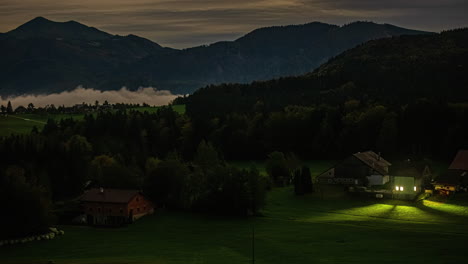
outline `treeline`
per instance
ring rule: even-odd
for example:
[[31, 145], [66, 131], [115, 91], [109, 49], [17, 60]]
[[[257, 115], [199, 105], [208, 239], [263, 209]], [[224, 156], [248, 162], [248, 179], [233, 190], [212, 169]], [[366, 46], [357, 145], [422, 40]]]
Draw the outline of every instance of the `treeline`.
[[305, 106], [286, 106], [283, 110], [269, 112], [259, 109], [250, 113], [233, 113], [207, 118], [197, 116], [192, 118], [192, 127], [196, 133], [203, 135], [221, 150], [227, 159], [263, 159], [272, 151], [292, 152], [304, 159], [340, 159], [354, 152], [369, 149], [382, 152], [386, 157], [393, 158], [426, 157], [439, 160], [448, 160], [461, 148], [468, 147], [468, 139], [464, 134], [468, 126], [468, 104], [450, 104], [422, 98], [411, 103], [399, 106], [372, 103], [351, 99], [337, 105], [320, 104]]
[[125, 110], [140, 107], [149, 107], [151, 106], [145, 103], [141, 104], [136, 104], [120, 103], [110, 104], [106, 99], [102, 104], [97, 100], [92, 104], [85, 103], [77, 104], [72, 106], [68, 106], [62, 105], [56, 106], [52, 104], [41, 107], [37, 107], [32, 103], [30, 103], [26, 106], [21, 105], [15, 106], [9, 100], [5, 106], [0, 104], [0, 114], [4, 115], [11, 114], [33, 113], [36, 114], [77, 114], [92, 113], [97, 111], [116, 110]]
[[30, 134], [5, 137], [0, 140], [0, 161], [1, 201], [8, 203], [9, 217], [2, 219], [3, 236], [19, 235], [42, 232], [53, 219], [50, 209], [50, 203], [54, 201], [63, 201], [77, 198], [87, 186], [93, 185], [112, 188], [141, 189], [161, 208], [191, 210], [222, 214], [248, 215], [257, 214], [264, 203], [266, 188], [272, 184], [267, 177], [261, 176], [257, 168], [239, 169], [228, 164], [213, 145], [204, 141], [193, 141], [189, 120], [167, 106], [152, 114], [135, 111], [107, 111], [86, 115], [83, 121], [64, 119], [59, 122], [50, 119], [41, 131], [34, 129]]

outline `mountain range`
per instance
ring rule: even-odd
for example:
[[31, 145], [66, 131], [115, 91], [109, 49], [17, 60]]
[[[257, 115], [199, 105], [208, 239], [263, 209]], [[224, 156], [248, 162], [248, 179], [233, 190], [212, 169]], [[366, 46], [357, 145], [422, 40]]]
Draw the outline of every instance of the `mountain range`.
[[278, 111], [289, 105], [301, 105], [305, 106], [325, 104], [330, 105], [341, 105], [349, 101], [357, 101], [367, 105], [382, 104], [400, 109], [419, 100], [428, 100], [442, 104], [466, 105], [468, 98], [468, 28], [442, 32], [438, 34], [402, 36], [368, 41], [335, 57], [312, 72], [299, 76], [287, 77], [248, 84], [230, 84], [212, 85], [198, 90], [188, 97], [178, 98], [176, 102], [186, 104], [188, 113], [195, 116], [204, 116], [221, 115], [235, 112]]
[[230, 83], [249, 83], [253, 81], [266, 80], [283, 76], [300, 75], [311, 71], [344, 51], [371, 40], [406, 35], [432, 34], [428, 32], [406, 29], [387, 24], [377, 24], [370, 22], [356, 22], [342, 26], [333, 25], [316, 22], [300, 25], [270, 27], [257, 29], [234, 41], [223, 41], [209, 45], [179, 50], [161, 46], [147, 39], [133, 35], [123, 36], [113, 35], [74, 21], [64, 22], [54, 22], [42, 17], [38, 17], [0, 36], [0, 95], [51, 93], [74, 89], [78, 86], [91, 87], [102, 90], [115, 90], [125, 86], [130, 89], [152, 86], [162, 90], [169, 90], [175, 93], [191, 93], [198, 88], [211, 84]]

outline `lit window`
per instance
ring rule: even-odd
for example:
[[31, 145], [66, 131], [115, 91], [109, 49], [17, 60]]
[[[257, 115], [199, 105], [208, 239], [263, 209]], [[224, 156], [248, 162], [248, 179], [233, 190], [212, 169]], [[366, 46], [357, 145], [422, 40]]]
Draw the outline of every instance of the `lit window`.
[[417, 187], [415, 185], [414, 187], [414, 191], [417, 191]]
[[395, 187], [398, 192], [399, 190], [399, 186], [397, 186]]
[[400, 186], [400, 191], [403, 191], [404, 190], [403, 186]]

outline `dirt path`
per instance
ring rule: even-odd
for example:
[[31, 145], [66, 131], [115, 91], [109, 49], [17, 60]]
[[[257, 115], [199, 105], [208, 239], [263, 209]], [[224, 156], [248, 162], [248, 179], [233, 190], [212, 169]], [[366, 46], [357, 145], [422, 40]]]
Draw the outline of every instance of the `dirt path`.
[[24, 121], [33, 122], [41, 124], [46, 124], [46, 122], [39, 121], [25, 118], [18, 117], [11, 115], [8, 116], [10, 117], [20, 119]]

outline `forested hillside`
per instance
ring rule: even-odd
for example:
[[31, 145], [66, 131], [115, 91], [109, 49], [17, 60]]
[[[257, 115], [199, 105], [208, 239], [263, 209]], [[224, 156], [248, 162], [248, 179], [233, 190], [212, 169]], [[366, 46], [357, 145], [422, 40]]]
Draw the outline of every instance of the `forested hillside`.
[[435, 35], [407, 36], [371, 41], [336, 57], [313, 72], [299, 77], [283, 78], [265, 82], [256, 82], [249, 85], [241, 84], [230, 84], [206, 87], [185, 98], [178, 98], [177, 103], [187, 103], [187, 113], [198, 123], [203, 135], [218, 143], [228, 156], [236, 158], [246, 155], [253, 158], [260, 157], [273, 150], [290, 151], [309, 157], [341, 157], [359, 150], [373, 149], [391, 156], [425, 156], [445, 159], [454, 155], [457, 150], [468, 146], [468, 140], [464, 133], [468, 124], [468, 30], [462, 29]]
[[255, 82], [251, 84], [227, 84], [206, 87], [196, 92], [186, 100], [188, 112], [194, 116], [220, 115], [233, 112], [249, 112], [260, 106], [267, 111], [278, 110], [288, 105], [334, 104], [341, 103], [353, 99], [368, 103], [376, 102], [385, 104], [401, 106], [414, 101], [419, 98], [425, 98], [442, 102], [468, 102], [468, 29], [461, 29], [431, 35], [403, 36], [370, 41], [366, 43], [339, 55], [312, 72], [302, 76], [281, 78], [264, 82]]

